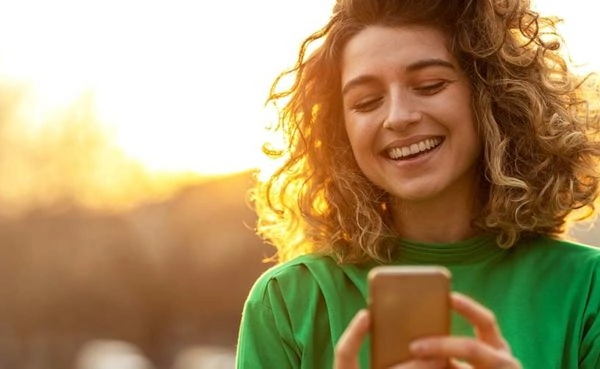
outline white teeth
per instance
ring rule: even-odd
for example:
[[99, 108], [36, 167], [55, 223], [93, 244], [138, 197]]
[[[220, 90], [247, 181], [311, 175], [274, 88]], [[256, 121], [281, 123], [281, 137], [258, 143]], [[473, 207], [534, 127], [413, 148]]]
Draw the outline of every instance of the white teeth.
[[388, 154], [391, 159], [400, 159], [412, 155], [427, 151], [438, 146], [442, 142], [442, 138], [431, 138], [423, 140], [417, 143], [412, 144], [408, 146], [398, 147], [388, 150]]
[[410, 146], [410, 154], [413, 155], [421, 151], [418, 144], [413, 144], [411, 145]]

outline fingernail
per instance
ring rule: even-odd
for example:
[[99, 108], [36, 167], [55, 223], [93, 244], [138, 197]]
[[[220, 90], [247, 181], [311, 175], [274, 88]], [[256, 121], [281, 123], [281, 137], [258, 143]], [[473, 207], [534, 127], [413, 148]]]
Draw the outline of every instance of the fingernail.
[[416, 342], [412, 342], [409, 347], [411, 352], [415, 353], [416, 354], [425, 352], [427, 349], [427, 343], [423, 341], [414, 341]]

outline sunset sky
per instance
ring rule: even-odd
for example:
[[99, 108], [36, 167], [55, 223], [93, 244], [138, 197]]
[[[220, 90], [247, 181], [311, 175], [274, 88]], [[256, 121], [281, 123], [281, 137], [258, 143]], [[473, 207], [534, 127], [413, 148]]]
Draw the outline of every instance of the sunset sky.
[[[270, 83], [277, 73], [292, 64], [299, 40], [325, 22], [334, 0], [185, 1], [85, 0], [19, 0], [0, 4], [0, 82], [13, 81], [26, 82], [35, 87], [36, 94], [26, 120], [28, 125], [43, 124], [43, 115], [70, 102], [85, 90], [94, 93], [99, 120], [126, 154], [152, 171], [177, 172], [185, 171], [209, 175], [233, 172], [255, 167], [261, 158], [260, 146], [264, 139], [264, 126], [270, 122], [262, 108]], [[558, 13], [565, 18], [564, 31], [577, 61], [587, 61], [600, 68], [600, 55], [597, 48], [585, 46], [591, 40], [587, 32], [597, 33], [600, 5], [587, 0], [560, 1], [556, 0], [538, 0], [536, 4], [542, 13]]]

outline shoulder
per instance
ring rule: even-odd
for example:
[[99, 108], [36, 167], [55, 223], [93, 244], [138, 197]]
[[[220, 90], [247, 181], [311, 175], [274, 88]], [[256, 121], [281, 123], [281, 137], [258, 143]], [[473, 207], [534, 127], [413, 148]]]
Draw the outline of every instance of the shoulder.
[[273, 266], [262, 274], [257, 280], [253, 286], [249, 296], [249, 300], [259, 300], [264, 301], [268, 295], [281, 290], [291, 290], [317, 288], [319, 279], [326, 277], [330, 277], [341, 271], [341, 267], [329, 256], [317, 255], [310, 254], [301, 256], [286, 262]]
[[517, 244], [514, 251], [518, 258], [529, 259], [535, 262], [537, 267], [541, 268], [545, 266], [550, 267], [555, 271], [562, 270], [566, 271], [581, 272], [585, 269], [589, 271], [600, 269], [600, 248], [569, 240], [544, 236], [539, 237], [525, 238]]
[[274, 279], [279, 280], [290, 278], [294, 278], [305, 275], [307, 273], [315, 274], [324, 273], [330, 273], [341, 268], [331, 257], [322, 255], [307, 254], [272, 267], [263, 273], [257, 282], [267, 282]]
[[520, 248], [529, 249], [529, 251], [553, 254], [555, 253], [562, 256], [567, 257], [585, 258], [596, 259], [600, 258], [600, 248], [566, 239], [549, 237], [547, 236], [540, 236], [538, 237], [526, 238], [520, 241], [518, 247]]

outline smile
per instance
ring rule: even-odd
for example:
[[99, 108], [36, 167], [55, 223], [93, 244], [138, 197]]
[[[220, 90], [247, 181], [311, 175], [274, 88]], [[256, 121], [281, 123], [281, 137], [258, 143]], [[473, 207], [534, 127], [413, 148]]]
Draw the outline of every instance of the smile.
[[410, 158], [430, 151], [437, 147], [442, 143], [443, 139], [439, 137], [434, 138], [429, 138], [419, 142], [406, 146], [392, 148], [386, 151], [388, 155], [392, 160], [397, 160]]

